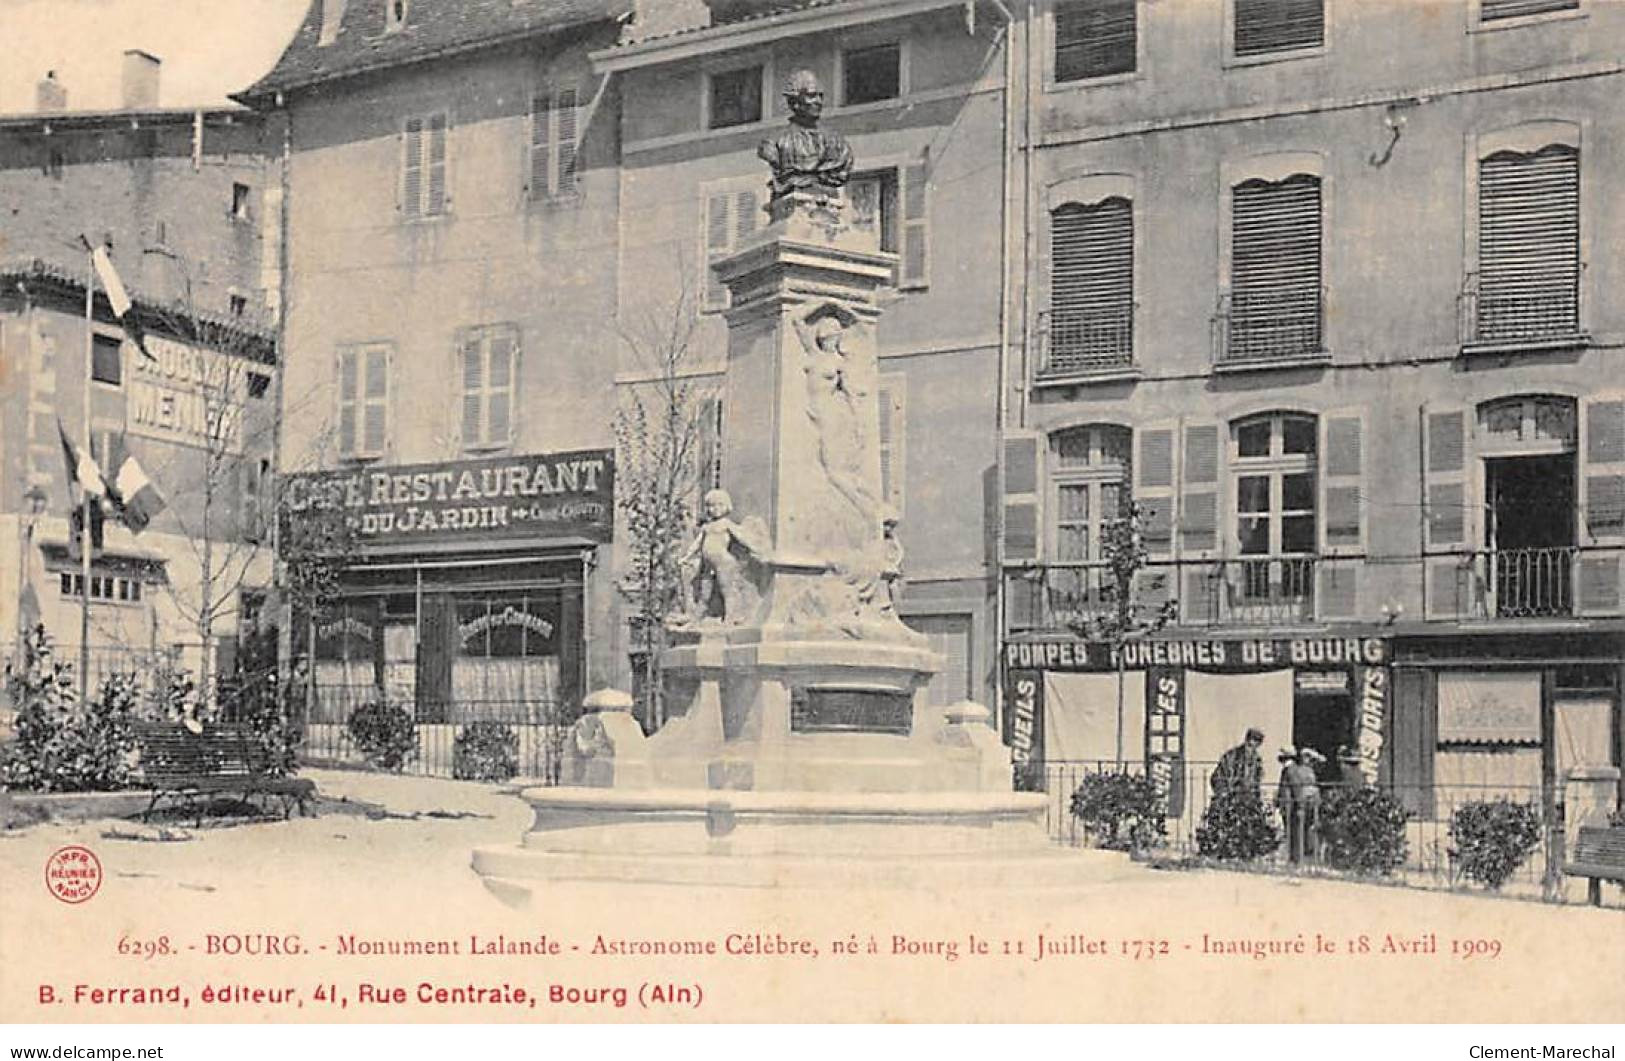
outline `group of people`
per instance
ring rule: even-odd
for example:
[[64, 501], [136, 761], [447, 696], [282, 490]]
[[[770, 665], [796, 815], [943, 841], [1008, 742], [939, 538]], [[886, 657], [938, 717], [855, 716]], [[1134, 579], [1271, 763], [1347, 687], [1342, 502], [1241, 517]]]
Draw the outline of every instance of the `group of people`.
[[[1277, 756], [1281, 771], [1276, 788], [1274, 803], [1280, 814], [1290, 861], [1297, 863], [1316, 855], [1319, 841], [1319, 817], [1323, 787], [1327, 785], [1355, 785], [1364, 783], [1358, 760], [1346, 747], [1340, 749], [1335, 763], [1311, 747], [1283, 748]], [[1241, 744], [1225, 752], [1216, 765], [1211, 782], [1214, 794], [1238, 789], [1249, 793], [1262, 804], [1263, 761], [1259, 751], [1265, 740], [1265, 734], [1259, 729], [1249, 727]]]

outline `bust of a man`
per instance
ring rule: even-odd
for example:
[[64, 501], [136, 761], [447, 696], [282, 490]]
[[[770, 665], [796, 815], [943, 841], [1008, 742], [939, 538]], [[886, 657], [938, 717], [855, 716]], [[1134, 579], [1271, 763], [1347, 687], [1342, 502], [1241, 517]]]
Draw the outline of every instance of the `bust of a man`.
[[818, 128], [825, 94], [812, 71], [802, 69], [787, 77], [783, 94], [791, 113], [789, 127], [775, 137], [759, 144], [758, 155], [772, 168], [771, 199], [775, 202], [793, 193], [804, 192], [820, 198], [836, 198], [847, 182], [853, 165], [851, 146], [839, 132]]

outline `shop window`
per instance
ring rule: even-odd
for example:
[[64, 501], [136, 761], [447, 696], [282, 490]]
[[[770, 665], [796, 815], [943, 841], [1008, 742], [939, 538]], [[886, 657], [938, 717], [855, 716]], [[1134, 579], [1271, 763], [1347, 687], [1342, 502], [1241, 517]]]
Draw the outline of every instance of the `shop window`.
[[511, 722], [540, 722], [560, 700], [560, 596], [556, 593], [535, 591], [459, 596], [456, 600], [455, 656], [451, 668], [451, 703], [446, 720], [460, 722], [489, 719]]
[[764, 69], [760, 64], [736, 69], [714, 73], [709, 76], [707, 128], [717, 129], [760, 122], [763, 117], [763, 93]]
[[430, 114], [411, 116], [404, 120], [402, 128], [402, 173], [400, 183], [400, 208], [403, 216], [409, 219], [424, 218], [445, 214], [449, 205], [448, 186], [448, 138], [449, 120], [445, 111]]
[[1055, 4], [1053, 15], [1054, 32], [1053, 79], [1058, 84], [1132, 73], [1136, 70], [1138, 45], [1137, 0], [1064, 0]]
[[901, 93], [901, 46], [897, 42], [846, 50], [841, 53], [842, 87], [842, 104], [850, 106], [897, 98]]
[[579, 137], [578, 93], [572, 88], [538, 91], [532, 98], [530, 129], [530, 159], [528, 193], [532, 200], [568, 200], [576, 196]]

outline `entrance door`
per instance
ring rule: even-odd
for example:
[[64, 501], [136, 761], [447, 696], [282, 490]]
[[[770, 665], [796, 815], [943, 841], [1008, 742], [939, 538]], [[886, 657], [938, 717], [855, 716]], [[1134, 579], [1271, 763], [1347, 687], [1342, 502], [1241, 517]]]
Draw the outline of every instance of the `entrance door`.
[[1496, 614], [1504, 618], [1571, 615], [1575, 520], [1575, 486], [1573, 453], [1487, 459], [1485, 465], [1488, 516], [1486, 527]]

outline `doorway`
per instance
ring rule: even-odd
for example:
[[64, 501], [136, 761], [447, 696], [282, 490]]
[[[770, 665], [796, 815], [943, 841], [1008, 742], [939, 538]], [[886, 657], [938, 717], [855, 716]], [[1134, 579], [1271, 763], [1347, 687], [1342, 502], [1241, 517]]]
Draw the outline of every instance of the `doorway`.
[[1487, 510], [1486, 541], [1490, 559], [1490, 584], [1494, 593], [1494, 615], [1511, 618], [1570, 615], [1572, 610], [1572, 571], [1575, 536], [1575, 461], [1572, 453], [1494, 458], [1485, 460]]

